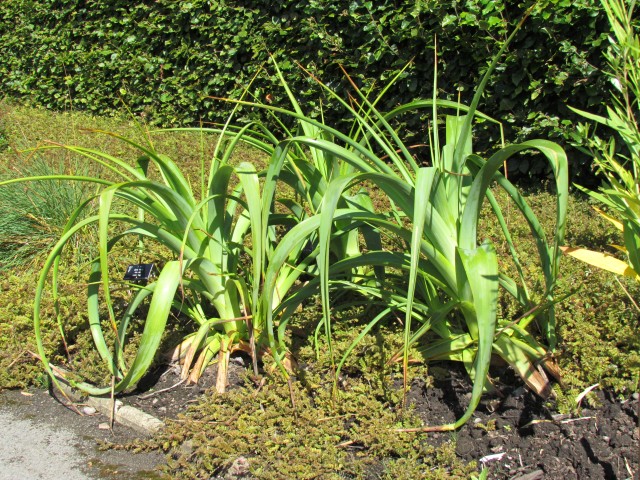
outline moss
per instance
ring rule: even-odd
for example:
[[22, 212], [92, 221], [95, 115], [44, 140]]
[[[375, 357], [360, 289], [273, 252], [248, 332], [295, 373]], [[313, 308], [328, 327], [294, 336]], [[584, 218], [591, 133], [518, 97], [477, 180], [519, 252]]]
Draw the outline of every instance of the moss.
[[[594, 276], [606, 277], [607, 273], [595, 272], [588, 281], [584, 281], [578, 295], [568, 300], [559, 318], [559, 333], [563, 341], [561, 354], [563, 370], [568, 383], [578, 388], [583, 388], [591, 384], [599, 383], [602, 388], [606, 388], [623, 395], [627, 395], [636, 390], [640, 373], [640, 339], [638, 335], [638, 312], [620, 286], [613, 282], [607, 282], [605, 278], [595, 279]], [[637, 285], [627, 285], [627, 289], [634, 293], [639, 298]]]
[[[374, 471], [384, 478], [467, 478], [475, 469], [475, 465], [466, 465], [455, 457], [452, 444], [433, 448], [420, 435], [396, 432], [395, 428], [416, 426], [420, 421], [410, 413], [400, 417], [392, 407], [370, 391], [367, 384], [355, 384], [347, 391], [343, 391], [335, 401], [331, 397], [330, 388], [308, 389], [302, 382], [294, 382], [290, 391], [286, 383], [270, 379], [258, 392], [251, 388], [234, 390], [223, 396], [210, 396], [188, 411], [187, 415], [169, 424], [165, 431], [149, 445], [168, 451], [170, 474], [176, 478], [207, 478], [228, 468], [237, 457], [243, 456], [249, 460], [252, 476], [256, 478], [365, 478]], [[291, 393], [297, 406], [292, 408]]]
[[[173, 478], [207, 478], [226, 471], [240, 455], [249, 461], [252, 478], [270, 479], [289, 478], [407, 478], [449, 479], [466, 478], [476, 471], [475, 464], [467, 464], [456, 457], [454, 443], [432, 446], [426, 434], [398, 432], [399, 428], [413, 428], [424, 424], [412, 407], [401, 410], [402, 393], [398, 385], [400, 366], [386, 362], [401, 344], [401, 329], [383, 325], [360, 343], [346, 361], [335, 391], [329, 354], [323, 340], [317, 346], [318, 356], [311, 336], [301, 334], [312, 330], [318, 318], [316, 302], [312, 300], [293, 322], [290, 346], [301, 368], [290, 386], [278, 376], [265, 377], [260, 388], [247, 376], [242, 388], [233, 389], [224, 395], [207, 395], [184, 415], [171, 423], [153, 440], [136, 448], [159, 448], [168, 453], [168, 471]], [[332, 340], [337, 360], [358, 334], [363, 325], [355, 318], [358, 308], [338, 312], [337, 330]], [[411, 366], [411, 376], [430, 380], [425, 365]]]
[[[42, 369], [38, 360], [29, 353], [37, 351], [33, 329], [33, 309], [32, 300], [35, 275], [30, 272], [21, 276], [15, 275], [9, 275], [3, 279], [0, 285], [0, 388], [22, 388], [31, 384], [38, 383], [42, 378]], [[46, 347], [51, 347], [55, 342], [51, 335], [45, 335], [44, 340]]]

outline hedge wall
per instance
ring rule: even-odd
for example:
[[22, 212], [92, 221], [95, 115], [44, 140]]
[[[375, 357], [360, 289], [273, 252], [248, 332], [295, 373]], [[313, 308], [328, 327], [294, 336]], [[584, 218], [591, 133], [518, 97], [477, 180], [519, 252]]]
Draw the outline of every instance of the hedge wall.
[[[439, 88], [443, 97], [468, 99], [487, 63], [530, 2], [502, 0], [377, 0], [282, 0], [278, 2], [234, 0], [143, 0], [1, 0], [0, 5], [0, 89], [4, 95], [57, 110], [82, 109], [102, 114], [123, 110], [122, 101], [134, 112], [145, 114], [151, 122], [169, 125], [222, 120], [229, 107], [210, 96], [237, 96], [271, 52], [275, 54], [303, 104], [312, 107], [327, 103], [316, 86], [294, 63], [298, 62], [338, 89], [344, 81], [338, 67], [339, 63], [362, 84], [386, 79], [413, 59], [413, 63], [387, 98], [388, 106], [417, 97], [431, 97], [435, 38], [438, 44]], [[573, 119], [565, 105], [595, 110], [602, 101], [601, 49], [606, 45], [606, 19], [594, 0], [549, 0], [540, 2], [494, 76], [481, 109], [511, 126], [510, 140], [563, 134], [563, 119]], [[272, 77], [264, 75], [253, 84], [252, 94], [278, 102], [285, 96]]]

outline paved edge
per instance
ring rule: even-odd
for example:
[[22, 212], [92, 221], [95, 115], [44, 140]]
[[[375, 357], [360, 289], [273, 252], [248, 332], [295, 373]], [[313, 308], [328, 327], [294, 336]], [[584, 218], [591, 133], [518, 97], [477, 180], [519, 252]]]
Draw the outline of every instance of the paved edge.
[[111, 398], [104, 398], [91, 396], [85, 397], [64, 383], [60, 383], [59, 388], [68, 398], [77, 403], [82, 403], [92, 407], [105, 416], [111, 418], [113, 412], [114, 421], [146, 435], [152, 435], [165, 426], [164, 422], [153, 416], [135, 407], [124, 405], [121, 400], [115, 400], [115, 407]]

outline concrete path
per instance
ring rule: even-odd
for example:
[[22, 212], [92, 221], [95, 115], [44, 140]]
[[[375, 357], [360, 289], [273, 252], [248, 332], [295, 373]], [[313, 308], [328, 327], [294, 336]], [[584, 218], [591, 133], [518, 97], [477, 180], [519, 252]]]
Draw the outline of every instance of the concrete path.
[[138, 435], [125, 427], [116, 425], [113, 432], [97, 428], [108, 420], [100, 416], [80, 416], [61, 405], [45, 392], [39, 391], [23, 392], [10, 391], [0, 393], [0, 480], [35, 479], [43, 480], [130, 479], [162, 479], [156, 468], [165, 460], [158, 454], [134, 454], [130, 452], [110, 450], [102, 451], [98, 449], [98, 441], [127, 442]]

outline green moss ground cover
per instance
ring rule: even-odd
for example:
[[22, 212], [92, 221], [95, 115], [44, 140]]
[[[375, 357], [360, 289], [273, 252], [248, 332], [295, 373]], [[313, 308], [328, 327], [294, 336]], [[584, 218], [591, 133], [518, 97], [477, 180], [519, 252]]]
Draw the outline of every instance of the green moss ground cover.
[[[266, 454], [253, 459], [256, 477], [276, 479], [281, 472], [304, 472], [307, 476], [338, 471], [356, 478], [371, 471], [383, 478], [416, 478], [427, 470], [433, 478], [467, 478], [476, 467], [456, 460], [451, 443], [434, 449], [409, 434], [389, 434], [394, 428], [415, 426], [419, 420], [408, 411], [400, 417], [395, 409], [403, 395], [392, 381], [401, 379], [400, 366], [386, 366], [386, 361], [401, 345], [402, 326], [394, 323], [379, 329], [351, 355], [344, 370], [348, 378], [339, 403], [332, 401], [328, 358], [315, 356], [310, 345], [299, 339], [309, 338], [307, 318], [320, 315], [318, 303], [311, 301], [295, 320], [295, 328], [303, 333], [292, 348], [303, 366], [304, 382], [292, 384], [297, 408], [292, 410], [289, 388], [275, 378], [267, 377], [263, 386], [235, 390], [222, 397], [206, 397], [201, 404], [194, 406], [188, 419], [178, 420], [154, 445], [168, 451], [188, 438], [190, 447], [179, 454], [172, 453], [170, 467], [185, 478], [225, 467], [228, 457], [247, 445]], [[640, 299], [637, 285], [565, 257], [562, 264], [559, 295], [573, 293], [557, 307], [560, 341], [558, 357], [566, 388], [557, 387], [557, 409], [568, 410], [574, 397], [588, 385], [597, 384], [622, 396], [637, 390], [640, 367], [639, 310], [632, 299]], [[17, 220], [0, 226], [0, 253], [3, 259], [0, 286], [0, 388], [17, 388], [46, 383], [42, 368], [29, 352], [35, 351], [31, 320], [34, 282], [47, 249], [63, 226], [64, 218], [55, 219], [45, 202], [35, 219], [15, 200], [19, 195], [42, 206], [43, 195], [29, 195], [24, 190], [0, 199], [2, 218], [12, 213]], [[35, 163], [65, 170], [79, 168], [78, 160], [63, 151], [42, 158], [20, 151], [49, 139], [83, 144], [126, 156], [121, 142], [87, 133], [82, 128], [94, 128], [141, 136], [145, 133], [129, 120], [96, 118], [78, 114], [58, 114], [2, 103], [0, 107], [0, 168], [5, 175], [28, 173]], [[67, 324], [67, 349], [59, 342], [52, 319], [45, 342], [55, 363], [73, 366], [76, 371], [90, 378], [106, 377], [106, 372], [96, 368], [97, 362], [83, 312], [87, 262], [94, 248], [95, 232], [85, 232], [63, 265], [69, 274], [56, 303], [51, 297], [43, 303], [49, 319], [57, 308]], [[589, 201], [576, 194], [570, 199], [567, 244], [602, 249], [621, 240], [613, 227], [593, 212]], [[153, 139], [189, 173], [191, 168], [197, 178], [200, 153], [212, 147], [193, 135], [171, 133]], [[528, 238], [526, 224], [511, 210], [505, 208], [527, 279], [533, 292], [543, 292], [544, 279], [533, 259], [535, 246]], [[554, 197], [543, 189], [528, 192], [528, 200], [548, 231], [555, 220]], [[338, 353], [346, 349], [363, 324], [343, 321], [336, 334], [334, 347]], [[26, 240], [38, 235], [37, 248], [28, 249], [21, 260], [9, 266], [14, 251], [26, 244], [16, 245], [15, 223], [20, 221]], [[134, 247], [121, 249], [121, 264], [111, 266], [116, 273], [140, 257]], [[501, 315], [514, 318], [523, 313], [506, 297], [501, 305]], [[486, 215], [481, 227], [484, 237], [497, 238], [497, 228]], [[199, 422], [218, 422], [223, 426], [214, 434], [202, 431], [195, 434]], [[173, 332], [185, 327], [177, 318], [165, 335], [164, 346], [171, 346]], [[410, 374], [429, 380], [428, 367], [413, 365]], [[322, 426], [312, 430], [303, 428], [309, 418], [323, 418]], [[240, 151], [241, 160], [262, 162], [254, 151]], [[145, 259], [162, 258], [162, 250], [144, 252]], [[66, 198], [73, 203], [82, 190], [57, 199], [56, 207]], [[350, 451], [340, 446], [347, 438], [360, 448]], [[349, 416], [358, 420], [351, 423], [343, 421]], [[126, 290], [119, 297], [126, 300]]]

